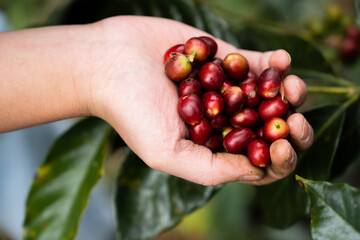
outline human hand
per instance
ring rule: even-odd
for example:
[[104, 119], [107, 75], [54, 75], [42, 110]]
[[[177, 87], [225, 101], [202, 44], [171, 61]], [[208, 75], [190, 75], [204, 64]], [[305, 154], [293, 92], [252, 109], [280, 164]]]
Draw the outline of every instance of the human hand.
[[[199, 184], [210, 186], [230, 182], [240, 182], [258, 185], [268, 184], [287, 176], [295, 169], [297, 158], [294, 148], [304, 150], [311, 146], [313, 139], [313, 130], [302, 114], [297, 113], [290, 116], [287, 120], [290, 130], [290, 141], [283, 139], [275, 141], [270, 148], [270, 152], [272, 164], [264, 169], [253, 166], [245, 155], [222, 153], [213, 154], [210, 150], [187, 139], [187, 130], [177, 111], [178, 92], [176, 87], [164, 74], [163, 55], [170, 46], [181, 43], [194, 36], [202, 36], [207, 34], [199, 30], [175, 21], [157, 18], [123, 16], [105, 20], [95, 24], [100, 29], [103, 36], [103, 42], [93, 54], [93, 59], [99, 59], [94, 65], [94, 75], [91, 81], [91, 99], [89, 107], [90, 114], [103, 118], [112, 125], [131, 149], [151, 168], [174, 175]], [[283, 50], [262, 53], [237, 49], [223, 41], [216, 39], [219, 49], [216, 56], [223, 59], [228, 53], [239, 52], [247, 58], [251, 69], [258, 74], [268, 67], [275, 67], [286, 73], [290, 67], [291, 57]], [[304, 82], [296, 76], [290, 75], [285, 78], [283, 83], [285, 96], [293, 107], [299, 107], [306, 99], [306, 87]]]

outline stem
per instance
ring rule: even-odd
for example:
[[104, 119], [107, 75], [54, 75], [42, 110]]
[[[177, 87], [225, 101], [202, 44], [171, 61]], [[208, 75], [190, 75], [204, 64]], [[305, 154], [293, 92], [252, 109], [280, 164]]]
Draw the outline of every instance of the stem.
[[299, 75], [309, 75], [313, 77], [316, 77], [320, 79], [325, 80], [332, 83], [342, 86], [354, 86], [355, 84], [349, 81], [339, 77], [337, 77], [333, 75], [321, 72], [311, 70], [295, 68], [292, 68], [291, 71], [292, 74]]
[[360, 88], [358, 87], [336, 87], [318, 86], [307, 86], [307, 88], [308, 92], [315, 93], [319, 93], [334, 94], [350, 96], [352, 96], [360, 91]]

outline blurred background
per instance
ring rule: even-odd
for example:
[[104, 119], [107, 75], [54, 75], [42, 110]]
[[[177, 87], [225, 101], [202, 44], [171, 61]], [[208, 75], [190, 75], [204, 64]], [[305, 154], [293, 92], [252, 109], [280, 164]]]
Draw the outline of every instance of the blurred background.
[[[360, 66], [358, 58], [358, 47], [344, 42], [344, 33], [348, 27], [355, 24], [354, 2], [350, 0], [304, 0], [300, 1], [282, 0], [200, 0], [226, 21], [233, 29], [240, 29], [246, 24], [256, 23], [257, 25], [289, 33], [309, 42], [323, 53], [326, 59], [331, 62], [336, 72], [350, 79], [356, 77], [360, 72]], [[309, 228], [309, 219], [305, 218], [287, 229], [276, 229], [265, 226], [261, 220], [261, 213], [251, 204], [256, 200], [255, 187], [236, 183], [228, 184], [205, 206], [184, 219], [176, 228], [156, 238], [160, 240], [243, 240], [254, 239], [277, 240], [302, 240], [311, 239]], [[51, 144], [56, 138], [73, 124], [75, 120], [68, 120], [22, 130], [0, 134], [0, 240], [21, 240], [22, 226], [24, 218], [26, 198], [37, 168], [44, 158]], [[88, 207], [82, 221], [77, 239], [82, 240], [100, 240], [115, 239], [115, 221], [113, 205], [113, 184], [116, 174], [117, 158], [109, 158], [105, 164], [105, 174], [93, 193]], [[0, 30], [5, 31], [54, 24], [59, 18], [64, 15], [63, 11], [73, 2], [82, 2], [69, 0], [53, 0], [49, 1], [35, 0], [0, 0]], [[338, 96], [312, 95], [310, 90], [310, 101], [299, 111], [305, 111], [318, 104], [338, 101]], [[355, 186], [359, 186], [359, 182], [352, 172], [345, 177]], [[76, 18], [81, 23], [89, 19], [78, 10]], [[95, 1], [88, 1], [90, 8]], [[352, 171], [360, 169], [356, 164]], [[339, 177], [338, 182], [345, 179]]]

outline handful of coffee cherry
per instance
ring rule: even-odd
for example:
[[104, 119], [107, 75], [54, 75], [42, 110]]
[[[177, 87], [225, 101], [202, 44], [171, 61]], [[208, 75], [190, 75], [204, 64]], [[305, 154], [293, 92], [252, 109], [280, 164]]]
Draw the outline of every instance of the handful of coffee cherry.
[[178, 87], [179, 99], [177, 107], [179, 115], [189, 128], [190, 138], [194, 143], [206, 146], [214, 153], [224, 151], [236, 154], [246, 154], [253, 165], [261, 167], [265, 167], [271, 163], [269, 149], [269, 145], [276, 140], [287, 137], [289, 133], [289, 128], [284, 119], [291, 113], [292, 109], [281, 91], [283, 76], [280, 70], [273, 68], [265, 69], [259, 77], [250, 69], [247, 59], [239, 53], [229, 53], [224, 60], [215, 57], [218, 48], [217, 44], [212, 38], [205, 36], [189, 38], [185, 44], [178, 44], [168, 49], [164, 55], [165, 72], [169, 79], [175, 82]]

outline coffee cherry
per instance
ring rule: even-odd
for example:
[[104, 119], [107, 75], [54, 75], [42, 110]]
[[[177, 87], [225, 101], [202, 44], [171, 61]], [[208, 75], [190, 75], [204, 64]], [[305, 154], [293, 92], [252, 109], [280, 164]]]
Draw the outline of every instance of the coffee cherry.
[[223, 94], [225, 90], [226, 90], [230, 87], [234, 86], [235, 85], [231, 82], [227, 80], [224, 80], [224, 81], [220, 89], [220, 93]]
[[222, 67], [223, 65], [223, 60], [219, 58], [214, 58], [212, 61], [212, 62], [217, 64]]
[[185, 45], [183, 44], [178, 44], [168, 49], [164, 55], [164, 63], [165, 65], [167, 61], [173, 56], [172, 53], [178, 53], [185, 54]]
[[202, 89], [199, 81], [193, 78], [187, 78], [181, 82], [178, 89], [179, 95], [180, 97], [186, 95], [192, 94], [201, 95]]
[[278, 94], [281, 81], [282, 81], [282, 74], [279, 69], [273, 68], [268, 68], [262, 72], [257, 82], [257, 90], [261, 97], [268, 99], [275, 97]]
[[204, 143], [204, 147], [205, 146], [210, 149], [213, 153], [218, 152], [222, 150], [222, 137], [218, 135], [213, 135]]
[[241, 84], [240, 87], [244, 93], [245, 95], [245, 105], [251, 107], [257, 107], [261, 101], [262, 100], [259, 94], [256, 90], [256, 84], [252, 83], [244, 83], [246, 84]]
[[359, 42], [356, 40], [352, 38], [345, 38], [340, 42], [339, 51], [340, 54], [343, 60], [350, 62], [355, 61], [359, 54]]
[[243, 110], [234, 115], [230, 118], [231, 125], [236, 128], [243, 127], [253, 128], [257, 127], [260, 121], [260, 117], [257, 111], [253, 109], [249, 108], [244, 108]]
[[245, 78], [247, 75], [249, 71], [249, 65], [247, 60], [243, 55], [236, 53], [232, 53], [228, 55], [227, 55], [224, 60], [223, 62], [223, 66], [225, 70], [229, 77], [233, 79], [234, 81], [238, 82]]
[[271, 118], [271, 119], [265, 122], [264, 127], [264, 139], [269, 142], [272, 142], [278, 140], [278, 139], [287, 138], [287, 137], [289, 133], [289, 128], [285, 121], [283, 119], [276, 117], [275, 118]]
[[245, 96], [240, 87], [236, 86], [232, 86], [225, 90], [223, 94], [224, 105], [224, 109], [227, 114], [232, 115], [242, 110], [244, 104]]
[[207, 90], [212, 91], [216, 91], [220, 89], [223, 83], [224, 79], [224, 73], [222, 69], [219, 65], [215, 63], [210, 62], [205, 64], [200, 68], [199, 77], [199, 79], [203, 87]]
[[277, 117], [282, 117], [286, 115], [288, 111], [289, 105], [287, 100], [282, 98], [281, 95], [279, 95], [272, 99], [262, 101], [258, 107], [258, 111], [261, 118], [265, 121], [269, 120], [270, 118]]
[[347, 27], [345, 31], [345, 37], [348, 38], [354, 39], [356, 41], [360, 41], [360, 32], [359, 28], [355, 25], [351, 25]]
[[224, 128], [222, 132], [222, 138], [224, 139], [228, 133], [229, 133], [233, 130], [235, 129], [231, 126], [228, 126]]
[[206, 36], [201, 36], [200, 39], [201, 39], [208, 45], [210, 52], [208, 58], [209, 59], [211, 59], [216, 55], [218, 47], [216, 42], [211, 38]]
[[257, 129], [259, 130], [256, 131], [256, 135], [257, 139], [264, 139], [264, 127], [263, 126]]
[[224, 114], [220, 114], [214, 118], [210, 120], [210, 124], [213, 131], [216, 132], [221, 132], [225, 127], [229, 125], [229, 121], [228, 117]]
[[258, 77], [254, 72], [250, 71], [249, 71], [245, 79], [241, 81], [240, 85], [241, 83], [241, 85], [244, 84], [251, 83], [256, 84], [257, 82]]
[[253, 165], [260, 167], [265, 167], [270, 164], [270, 159], [269, 146], [265, 141], [258, 139], [253, 141], [249, 144], [247, 154], [250, 161]]
[[210, 49], [206, 43], [205, 41], [200, 38], [196, 37], [194, 37], [187, 40], [187, 42], [185, 44], [185, 52], [188, 56], [191, 62], [194, 61], [205, 61], [208, 57], [210, 53]]
[[198, 79], [199, 69], [197, 68], [192, 67], [192, 69], [189, 75], [188, 76], [189, 78], [193, 78]]
[[202, 96], [202, 100], [204, 105], [205, 113], [206, 117], [211, 118], [211, 119], [217, 117], [223, 111], [223, 107], [224, 103], [222, 98], [220, 94], [216, 92], [212, 91], [211, 91], [204, 93]]
[[211, 134], [211, 127], [209, 122], [206, 118], [202, 118], [200, 122], [194, 125], [190, 126], [189, 133], [190, 133], [190, 137], [192, 140], [194, 142], [198, 144], [204, 144], [210, 138]]
[[245, 153], [250, 142], [254, 140], [255, 136], [252, 130], [248, 129], [250, 128], [241, 127], [233, 130], [226, 135], [223, 141], [224, 146], [226, 151], [230, 153], [235, 153], [239, 154], [241, 153]]
[[182, 54], [177, 54], [173, 56], [166, 62], [165, 67], [165, 72], [166, 74], [171, 80], [176, 81], [180, 81], [184, 79], [190, 74], [192, 67], [190, 62], [186, 55]]
[[203, 119], [204, 109], [203, 104], [201, 100], [198, 96], [194, 94], [189, 94], [191, 95], [187, 95], [183, 96], [179, 99], [177, 108], [180, 116], [183, 121], [191, 125], [193, 125], [201, 121], [202, 117]]

